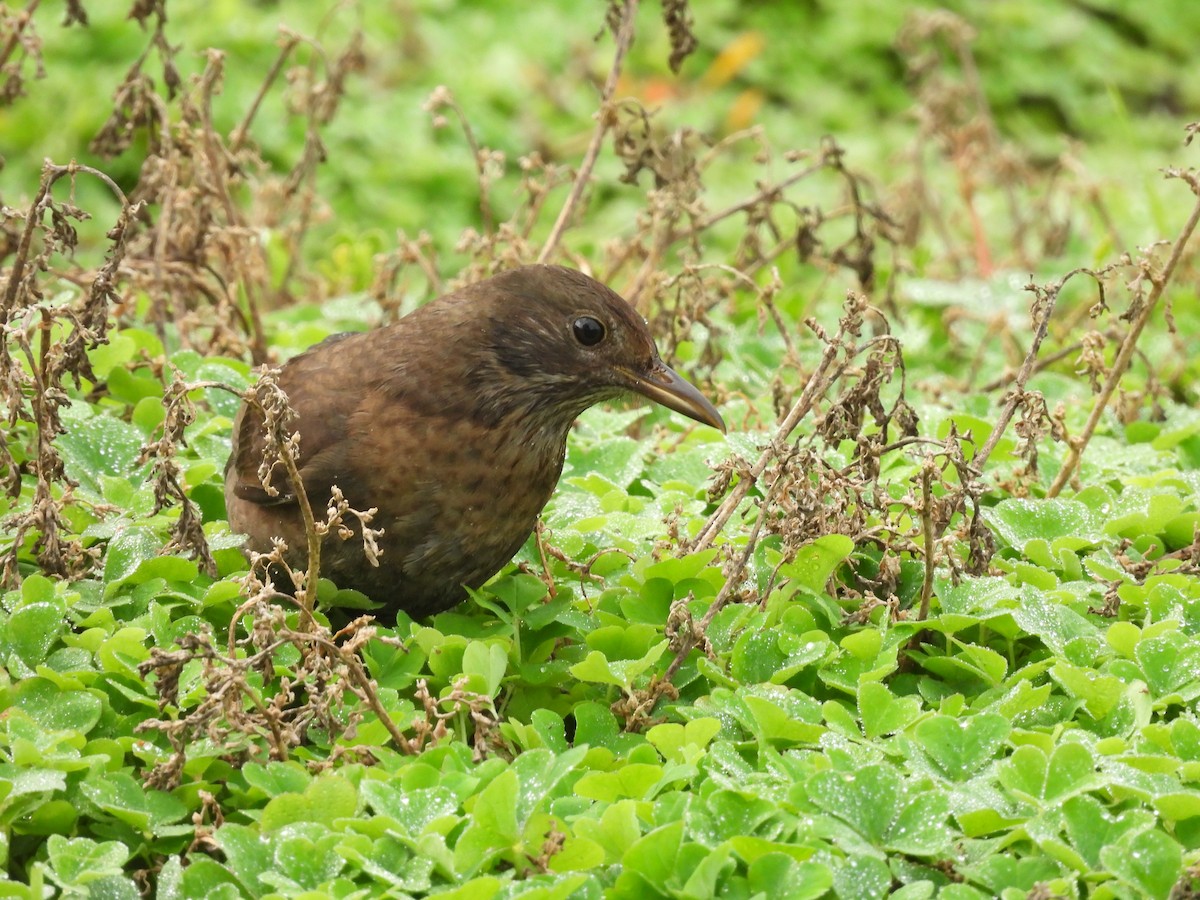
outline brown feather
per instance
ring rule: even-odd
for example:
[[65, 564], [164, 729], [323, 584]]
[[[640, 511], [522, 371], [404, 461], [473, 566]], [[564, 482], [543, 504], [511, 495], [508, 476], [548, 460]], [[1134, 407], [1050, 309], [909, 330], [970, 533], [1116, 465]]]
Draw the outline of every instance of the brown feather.
[[[309, 499], [319, 516], [336, 484], [354, 509], [379, 508], [372, 526], [384, 528], [378, 567], [368, 564], [359, 539], [327, 541], [322, 553], [322, 574], [416, 617], [447, 608], [464, 598], [463, 586], [478, 587], [509, 560], [530, 534], [560, 475], [571, 422], [588, 406], [630, 390], [644, 390], [644, 382], [665, 372], [643, 320], [617, 294], [581, 273], [560, 267], [534, 266], [514, 270], [440, 298], [391, 325], [368, 333], [334, 336], [286, 363], [278, 379], [297, 415], [293, 426], [300, 434], [300, 474]], [[290, 563], [303, 567], [306, 542], [298, 505], [281, 467], [272, 481], [281, 495], [272, 499], [257, 478], [264, 447], [261, 416], [245, 407], [234, 422], [233, 448], [226, 471], [226, 500], [231, 528], [249, 535], [248, 548], [266, 551], [272, 537], [283, 537], [291, 549]], [[703, 421], [720, 426], [720, 417], [690, 386], [669, 389], [666, 402]], [[573, 324], [581, 315], [597, 318], [606, 328], [605, 340], [594, 347], [583, 346], [573, 333]]]

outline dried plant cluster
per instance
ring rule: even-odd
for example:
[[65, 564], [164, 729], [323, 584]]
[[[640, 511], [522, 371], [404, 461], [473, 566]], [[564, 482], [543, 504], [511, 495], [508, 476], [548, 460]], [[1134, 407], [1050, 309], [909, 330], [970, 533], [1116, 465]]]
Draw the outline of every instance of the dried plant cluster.
[[[1171, 245], [1030, 288], [1030, 321], [1023, 330], [996, 320], [993, 337], [1011, 350], [1011, 369], [982, 387], [995, 398], [998, 419], [986, 442], [969, 433], [923, 438], [900, 340], [893, 333], [910, 249], [935, 234], [949, 272], [982, 275], [1054, 256], [1073, 226], [1067, 199], [1099, 202], [1065, 157], [1042, 172], [1001, 139], [981, 92], [966, 25], [947, 14], [915, 16], [897, 46], [909, 65], [919, 129], [906, 178], [891, 186], [855, 169], [832, 137], [813, 149], [778, 152], [757, 127], [715, 140], [688, 127], [668, 132], [641, 103], [617, 96], [618, 78], [635, 35], [639, 0], [613, 0], [605, 22], [614, 45], [590, 140], [573, 167], [530, 153], [515, 161], [481, 144], [450, 90], [440, 87], [427, 103], [434, 127], [458, 126], [474, 158], [480, 214], [453, 248], [437, 247], [428, 235], [399, 235], [396, 249], [379, 261], [372, 295], [393, 315], [422, 289], [428, 297], [519, 263], [553, 260], [588, 268], [645, 312], [668, 360], [684, 340], [693, 346], [691, 375], [722, 402], [737, 399], [737, 388], [720, 380], [722, 336], [736, 308], [753, 307], [762, 331], [775, 330], [784, 349], [772, 386], [772, 409], [752, 409], [748, 425], [770, 424], [757, 457], [725, 460], [710, 486], [711, 514], [697, 531], [678, 521], [666, 523], [676, 540], [658, 552], [683, 554], [717, 546], [724, 555], [726, 584], [701, 621], [677, 602], [667, 624], [675, 662], [644, 691], [628, 692], [619, 710], [629, 729], [643, 728], [688, 654], [707, 647], [706, 627], [727, 603], [765, 603], [778, 578], [762, 592], [745, 575], [761, 540], [778, 535], [785, 562], [814, 537], [840, 533], [872, 551], [870, 571], [849, 571], [829, 588], [865, 617], [882, 605], [894, 616], [928, 614], [935, 571], [986, 573], [995, 545], [980, 512], [998, 477], [1012, 494], [1028, 489], [1049, 440], [1066, 443], [1066, 461], [1050, 493], [1070, 485], [1102, 415], [1115, 406], [1124, 418], [1142, 415], [1171, 380], [1160, 368], [1142, 397], [1119, 393], [1141, 335], [1187, 255], [1200, 204]], [[147, 46], [114, 96], [112, 116], [92, 145], [105, 157], [131, 153], [136, 138], [146, 151], [137, 185], [126, 197], [101, 171], [48, 163], [33, 202], [21, 211], [4, 208], [0, 305], [0, 381], [8, 439], [0, 444], [0, 477], [9, 501], [1, 550], [4, 586], [17, 585], [23, 560], [58, 578], [78, 578], [96, 567], [97, 554], [67, 528], [65, 513], [76, 500], [56, 446], [69, 383], [98, 382], [87, 361], [114, 323], [133, 321], [141, 307], [165, 341], [204, 352], [268, 360], [261, 310], [321, 293], [301, 267], [304, 242], [322, 209], [313, 176], [325, 159], [322, 139], [364, 57], [359, 36], [337, 51], [288, 33], [256, 99], [227, 134], [213, 124], [225, 59], [213, 50], [201, 75], [186, 82], [178, 75], [161, 0], [131, 9], [148, 30]], [[284, 758], [315, 728], [349, 737], [368, 706], [387, 724], [396, 747], [416, 751], [445, 732], [447, 720], [470, 718], [479, 755], [494, 752], [498, 714], [489, 700], [461, 689], [439, 700], [420, 694], [423, 717], [408, 737], [388, 718], [358, 656], [375, 632], [363, 619], [334, 634], [311, 617], [322, 539], [350, 516], [368, 524], [370, 513], [333, 500], [324, 518], [311, 509], [328, 498], [307, 498], [310, 566], [304, 573], [288, 568], [280, 550], [254, 560], [242, 604], [222, 646], [207, 632], [155, 652], [142, 674], [156, 676], [166, 717], [151, 723], [175, 749], [150, 775], [156, 785], [176, 783], [190, 742], [204, 737], [242, 753]], [[156, 484], [156, 505], [180, 508], [169, 553], [187, 552], [215, 572], [196, 508], [183, 490], [178, 461], [200, 385], [175, 378], [154, 360], [166, 387], [162, 436], [143, 448]], [[572, 229], [587, 218], [597, 162], [607, 151], [625, 167], [621, 180], [640, 189], [644, 203], [629, 228], [588, 259], [571, 247]], [[88, 215], [69, 199], [78, 177], [105, 180], [122, 201], [104, 264], [92, 272], [72, 263], [76, 222]], [[1028, 383], [1035, 372], [1064, 358], [1078, 361], [1096, 390], [1092, 417], [1077, 435]], [[305, 127], [304, 151], [289, 171], [274, 171], [259, 155], [253, 136], [261, 100], [286, 89], [289, 110]], [[780, 308], [782, 258], [799, 259], [811, 277], [813, 307], [832, 294], [846, 297], [839, 322], [794, 321]], [[267, 371], [245, 399], [263, 408], [275, 454], [263, 471], [282, 465], [298, 485], [288, 405]], [[3, 102], [17, 102], [28, 70], [41, 65], [31, 18], [8, 12], [0, 27], [8, 35]], [[696, 47], [686, 2], [663, 0], [673, 69]], [[743, 199], [711, 209], [705, 181], [713, 170], [733, 164], [747, 168]], [[1086, 313], [1064, 322], [1056, 302], [1067, 280], [1082, 273], [1095, 280], [1098, 300]], [[904, 560], [920, 560], [925, 574], [917, 610], [899, 609], [896, 584]], [[1012, 426], [1024, 467], [993, 475], [989, 457]], [[980, 197], [1003, 196], [1011, 217], [1011, 234], [988, 234]], [[283, 240], [290, 268], [272, 277], [259, 235], [265, 228]], [[919, 475], [898, 486], [886, 474], [893, 454], [916, 455]], [[952, 172], [958, 187], [950, 196], [930, 184], [933, 168]], [[519, 200], [501, 220], [494, 192], [515, 185]], [[714, 259], [714, 235], [737, 234], [733, 254]], [[445, 253], [469, 256], [469, 263], [447, 280]], [[974, 368], [959, 384], [938, 390], [979, 389]], [[805, 199], [820, 192], [838, 199], [823, 207]], [[1175, 172], [1194, 193], [1196, 174]], [[186, 671], [201, 689], [180, 686]]]
[[[46, 164], [36, 197], [24, 218], [7, 267], [0, 315], [5, 337], [0, 347], [0, 375], [8, 427], [31, 426], [29, 444], [14, 448], [5, 441], [0, 457], [6, 494], [15, 500], [22, 497], [26, 474], [32, 475], [33, 489], [29, 504], [19, 504], [3, 523], [12, 532], [11, 545], [3, 557], [2, 578], [7, 585], [18, 580], [17, 559], [28, 538], [32, 555], [44, 571], [64, 578], [82, 573], [95, 559], [78, 541], [64, 534], [63, 510], [72, 502], [71, 483], [53, 439], [64, 432], [62, 410], [70, 401], [63, 387], [71, 380], [78, 389], [81, 378], [93, 378], [87, 353], [104, 342], [110, 323], [109, 306], [116, 300], [119, 266], [126, 253], [129, 231], [139, 207], [129, 203], [107, 175], [84, 166]], [[64, 304], [52, 294], [55, 258], [70, 253], [78, 241], [74, 223], [89, 217], [71, 201], [56, 201], [52, 189], [60, 179], [73, 179], [80, 174], [94, 175], [107, 183], [123, 200], [122, 214], [108, 234], [111, 245], [107, 262], [94, 273], [74, 273], [81, 288], [70, 304]], [[6, 230], [17, 234], [16, 222], [6, 222]]]

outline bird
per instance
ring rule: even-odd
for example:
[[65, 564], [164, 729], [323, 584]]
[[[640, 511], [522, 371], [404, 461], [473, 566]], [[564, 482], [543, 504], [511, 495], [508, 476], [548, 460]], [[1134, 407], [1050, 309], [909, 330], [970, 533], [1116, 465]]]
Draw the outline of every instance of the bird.
[[[377, 559], [369, 559], [360, 540], [327, 539], [321, 550], [321, 575], [366, 595], [385, 613], [401, 610], [415, 619], [451, 609], [508, 564], [532, 532], [560, 477], [571, 425], [587, 408], [627, 393], [637, 394], [723, 433], [726, 425], [717, 409], [691, 384], [663, 362], [645, 321], [617, 292], [580, 271], [555, 265], [528, 265], [509, 270], [441, 296], [392, 323], [369, 331], [333, 335], [283, 364], [277, 379], [296, 415], [292, 426], [299, 434], [298, 472], [312, 509], [323, 509], [336, 485], [354, 510], [376, 509], [370, 528], [382, 528]], [[289, 565], [307, 567], [306, 537], [297, 494], [278, 466], [267, 489], [258, 477], [266, 446], [262, 413], [245, 402], [235, 416], [224, 491], [230, 530], [246, 535], [245, 551], [268, 552], [275, 537], [285, 540]]]

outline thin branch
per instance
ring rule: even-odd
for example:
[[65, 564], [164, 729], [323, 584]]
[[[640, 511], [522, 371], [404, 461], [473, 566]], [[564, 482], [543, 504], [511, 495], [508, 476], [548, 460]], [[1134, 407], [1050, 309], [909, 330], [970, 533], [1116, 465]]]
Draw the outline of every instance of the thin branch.
[[935, 556], [935, 540], [932, 511], [932, 497], [931, 482], [934, 468], [932, 458], [927, 458], [921, 472], [921, 481], [922, 503], [920, 511], [920, 520], [925, 548], [924, 557], [924, 571], [918, 620], [925, 621], [928, 617], [933, 589], [934, 574], [936, 561]]
[[625, 0], [620, 23], [616, 35], [616, 47], [613, 62], [602, 90], [596, 126], [569, 194], [537, 259], [537, 263], [545, 263], [557, 248], [572, 216], [581, 199], [597, 160], [604, 138], [614, 121], [611, 105], [625, 57], [633, 41], [638, 0]]
[[[972, 461], [975, 471], [982, 472], [987, 460], [1002, 436], [1024, 396], [1026, 384], [1034, 372], [1039, 350], [1048, 332], [1048, 324], [1055, 308], [1060, 289], [1044, 292], [1032, 283], [1025, 288], [1036, 293], [1039, 302], [1034, 303], [1035, 314], [1041, 308], [1030, 347], [1017, 374], [1004, 406], [988, 439]], [[1080, 270], [1075, 270], [1063, 279], [1069, 278]]]
[[[1198, 200], [1174, 244], [1170, 255], [1161, 273], [1152, 279], [1152, 287], [1148, 298], [1126, 334], [1105, 384], [1097, 398], [1083, 431], [1070, 445], [1063, 465], [1047, 493], [1048, 498], [1057, 497], [1063, 488], [1075, 475], [1083, 452], [1089, 443], [1110, 400], [1133, 357], [1137, 342], [1143, 329], [1149, 320], [1173, 275], [1187, 245], [1200, 222], [1200, 200]], [[1175, 176], [1184, 178], [1196, 194], [1200, 196], [1200, 185], [1194, 173], [1174, 172]]]
[[303, 519], [307, 543], [307, 553], [308, 565], [303, 589], [297, 591], [296, 599], [303, 613], [301, 620], [306, 628], [312, 628], [314, 623], [312, 615], [316, 593], [316, 586], [320, 570], [321, 536], [318, 532], [311, 504], [297, 464], [298, 449], [285, 446], [280, 454]]
[[695, 552], [709, 547], [773, 459], [780, 455], [780, 447], [828, 387], [832, 379], [830, 373], [839, 351], [844, 345], [844, 336], [852, 330], [851, 320], [860, 321], [865, 302], [861, 297], [851, 295], [854, 306], [844, 319], [838, 335], [827, 343], [818, 366], [810, 376], [800, 396], [778, 427], [772, 439], [766, 446], [753, 466], [742, 474], [740, 479], [705, 523], [691, 544], [689, 550]]
[[391, 717], [383, 706], [372, 681], [363, 666], [357, 652], [345, 648], [330, 640], [321, 633], [304, 634], [304, 638], [310, 641], [328, 654], [345, 664], [351, 678], [358, 688], [360, 697], [364, 700], [387, 730], [397, 749], [404, 753], [410, 746]]
[[230, 152], [234, 152], [240, 149], [253, 120], [257, 114], [268, 92], [274, 83], [292, 51], [300, 42], [300, 37], [286, 29], [281, 29], [284, 38], [281, 44], [281, 49], [242, 119], [230, 134], [228, 144]]
[[39, 5], [40, 0], [31, 0], [25, 9], [15, 16], [13, 28], [4, 47], [0, 51], [0, 66], [6, 65], [19, 43], [21, 36], [31, 21], [34, 13]]
[[699, 623], [694, 624], [689, 632], [684, 636], [674, 658], [662, 676], [661, 683], [669, 683], [691, 652], [707, 634], [708, 629], [717, 613], [727, 605], [735, 589], [739, 584], [748, 562], [756, 547], [764, 520], [776, 487], [783, 482], [778, 479], [772, 486], [771, 495], [764, 502], [746, 544], [717, 596], [713, 601]]
[[[1079, 351], [1082, 346], [1082, 342], [1077, 341], [1037, 361], [1033, 369], [1033, 374], [1040, 373], [1055, 363], [1071, 356]], [[1014, 382], [1020, 373], [1009, 370], [981, 387], [980, 392], [989, 393]]]
[[57, 180], [65, 175], [74, 176], [77, 172], [93, 175], [108, 185], [120, 202], [124, 213], [128, 214], [132, 207], [127, 197], [120, 187], [105, 173], [92, 167], [72, 162], [66, 165], [57, 165], [46, 159], [43, 165], [41, 182], [38, 193], [30, 207], [9, 275], [2, 310], [13, 310], [21, 280], [28, 258], [32, 237], [53, 187]]

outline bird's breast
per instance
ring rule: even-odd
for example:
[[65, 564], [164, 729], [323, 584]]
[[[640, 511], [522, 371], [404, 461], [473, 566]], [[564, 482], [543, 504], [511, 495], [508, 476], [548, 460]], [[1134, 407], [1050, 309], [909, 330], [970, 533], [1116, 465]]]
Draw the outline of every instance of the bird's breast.
[[506, 563], [527, 538], [557, 482], [563, 465], [566, 433], [504, 421], [490, 425], [468, 417], [416, 415], [402, 404], [372, 403], [353, 418], [347, 447], [353, 447], [351, 465], [359, 476], [350, 480], [370, 490], [356, 501], [379, 510], [374, 524], [383, 527], [384, 563], [402, 566], [404, 576], [446, 577], [459, 584], [481, 582]]

